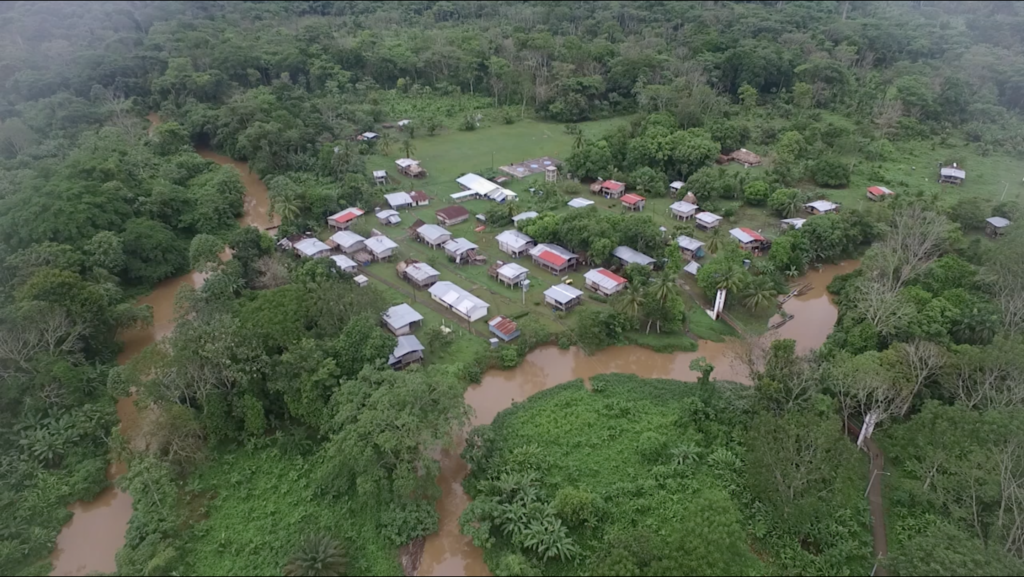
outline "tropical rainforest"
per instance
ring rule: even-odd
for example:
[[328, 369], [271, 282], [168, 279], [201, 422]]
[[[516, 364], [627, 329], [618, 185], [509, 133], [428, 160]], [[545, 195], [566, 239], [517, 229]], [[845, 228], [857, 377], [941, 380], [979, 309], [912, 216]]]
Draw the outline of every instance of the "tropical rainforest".
[[[49, 575], [55, 541], [75, 501], [92, 499], [111, 483], [105, 472], [113, 461], [128, 467], [115, 482], [135, 500], [115, 574], [401, 574], [398, 549], [438, 530], [438, 456], [471, 421], [462, 393], [489, 368], [515, 366], [532, 347], [552, 341], [592, 351], [624, 343], [628, 332], [692, 329], [675, 284], [683, 263], [651, 217], [555, 212], [564, 202], [528, 199], [542, 214], [526, 230], [543, 241], [564, 243], [601, 262], [620, 241], [667, 255], [655, 279], [629, 269], [634, 288], [607, 307], [585, 309], [557, 335], [524, 319], [523, 338], [511, 354], [456, 343], [442, 331], [424, 338], [454, 352], [410, 370], [393, 372], [385, 363], [396, 339], [380, 329], [380, 315], [396, 298], [378, 286], [361, 287], [325, 259], [296, 260], [275, 250], [275, 237], [237, 223], [245, 208], [242, 174], [199, 156], [196, 146], [245, 162], [267, 184], [279, 238], [322, 227], [325, 217], [345, 207], [381, 205], [368, 165], [393, 148], [410, 156], [418, 142], [531, 122], [572, 138], [565, 165], [575, 179], [617, 178], [655, 200], [680, 179], [706, 211], [774, 226], [816, 198], [838, 201], [844, 208], [773, 236], [771, 251], [754, 259], [713, 232], [695, 285], [707, 296], [728, 288], [751, 310], [765, 310], [792, 279], [819, 265], [861, 257], [861, 267], [828, 286], [840, 313], [835, 329], [819, 351], [799, 353], [792, 341], [750, 337], [735, 344], [752, 386], [717, 381], [710, 363], [695, 363], [695, 384], [607, 374], [542, 392], [468, 434], [466, 490], [474, 499], [461, 521], [495, 574], [866, 574], [874, 570], [903, 575], [1024, 575], [1024, 229], [997, 236], [985, 219], [1021, 220], [1024, 134], [1024, 2], [907, 1], [491, 2], [400, 2], [5, 2], [0, 4], [0, 499], [0, 573]], [[153, 309], [137, 299], [191, 270], [206, 279], [177, 293], [173, 331], [128, 360], [123, 335], [154, 325]], [[865, 485], [883, 485], [888, 556], [876, 555]], [[714, 166], [719, 154], [755, 149], [765, 162], [750, 171]], [[122, 435], [114, 403], [130, 395], [142, 416], [136, 431]], [[958, 163], [969, 175], [960, 188], [937, 184], [938, 167]], [[864, 200], [865, 185], [888, 185], [897, 195], [881, 204]], [[885, 470], [874, 476], [859, 445], [886, 454]], [[413, 121], [402, 142], [381, 126], [404, 118]], [[354, 138], [371, 129], [383, 135], [374, 142]]]

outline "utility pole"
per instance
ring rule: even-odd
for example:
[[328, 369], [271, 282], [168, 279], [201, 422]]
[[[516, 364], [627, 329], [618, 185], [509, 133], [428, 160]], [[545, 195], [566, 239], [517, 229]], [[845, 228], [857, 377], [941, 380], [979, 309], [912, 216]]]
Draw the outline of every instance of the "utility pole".
[[1000, 182], [1004, 184], [1004, 189], [1000, 199], [1001, 203], [1004, 199], [1009, 185], [1005, 182], [1001, 181]]

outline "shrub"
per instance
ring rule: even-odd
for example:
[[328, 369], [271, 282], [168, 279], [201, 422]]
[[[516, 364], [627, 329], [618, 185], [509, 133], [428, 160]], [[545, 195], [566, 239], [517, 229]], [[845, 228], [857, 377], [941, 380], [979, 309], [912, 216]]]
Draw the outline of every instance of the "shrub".
[[502, 367], [507, 369], [516, 367], [521, 362], [522, 358], [517, 347], [509, 346], [503, 348], [500, 353], [500, 360]]
[[810, 166], [810, 174], [815, 183], [821, 186], [837, 188], [848, 186], [851, 175], [851, 166], [838, 157], [826, 157], [813, 162]]
[[754, 206], [760, 206], [766, 203], [771, 193], [770, 187], [763, 181], [757, 180], [747, 184], [744, 188], [744, 201], [748, 204]]

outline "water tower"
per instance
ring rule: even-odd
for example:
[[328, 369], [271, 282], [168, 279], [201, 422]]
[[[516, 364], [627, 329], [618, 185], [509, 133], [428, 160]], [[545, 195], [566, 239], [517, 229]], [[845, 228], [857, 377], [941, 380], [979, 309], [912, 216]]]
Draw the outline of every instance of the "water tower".
[[545, 168], [546, 182], [556, 182], [557, 178], [557, 174], [558, 170], [556, 166], [549, 166]]

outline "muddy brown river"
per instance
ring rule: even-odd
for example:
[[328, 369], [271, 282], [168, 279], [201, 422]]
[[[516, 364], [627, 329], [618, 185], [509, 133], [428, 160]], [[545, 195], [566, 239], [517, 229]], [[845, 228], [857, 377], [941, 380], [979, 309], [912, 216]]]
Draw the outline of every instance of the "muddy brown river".
[[[465, 393], [465, 400], [475, 411], [471, 426], [490, 423], [499, 412], [537, 392], [567, 381], [612, 372], [632, 373], [643, 377], [693, 380], [697, 375], [687, 368], [692, 359], [702, 356], [715, 366], [713, 378], [748, 383], [745, 369], [729, 357], [730, 344], [701, 341], [697, 353], [660, 354], [634, 346], [608, 348], [589, 358], [577, 349], [562, 350], [552, 346], [542, 347], [528, 354], [520, 366], [509, 371], [493, 370], [486, 373], [480, 384], [472, 386]], [[436, 506], [439, 517], [439, 531], [427, 537], [418, 576], [490, 576], [482, 551], [460, 532], [459, 517], [470, 500], [460, 484], [468, 472], [468, 465], [459, 457], [465, 441], [459, 437], [454, 451], [442, 453], [441, 472], [437, 481], [443, 493]], [[797, 282], [813, 284], [812, 290], [787, 302], [783, 307], [795, 318], [772, 333], [775, 338], [793, 338], [800, 353], [820, 347], [834, 326], [838, 313], [825, 288], [834, 276], [852, 271], [860, 264], [856, 261], [848, 261], [840, 265], [825, 266], [821, 271], [812, 271]]]
[[[53, 566], [52, 575], [78, 576], [93, 572], [111, 573], [116, 570], [115, 555], [124, 543], [126, 529], [132, 513], [132, 497], [112, 485], [100, 493], [93, 501], [76, 503], [68, 507], [74, 517], [61, 529], [51, 559]], [[182, 285], [201, 286], [205, 275], [192, 271], [181, 276], [162, 281], [152, 292], [136, 301], [137, 305], [150, 304], [153, 310], [153, 323], [151, 327], [122, 334], [125, 347], [118, 360], [121, 365], [149, 345], [170, 332], [174, 326], [174, 300], [176, 292]], [[269, 216], [270, 209], [267, 188], [255, 174], [249, 172], [248, 163], [236, 161], [207, 149], [196, 150], [203, 157], [222, 165], [231, 165], [238, 169], [246, 191], [243, 216], [238, 219], [243, 226], [253, 225], [265, 231], [279, 223]], [[121, 421], [120, 433], [129, 439], [136, 429], [139, 416], [131, 396], [118, 400], [117, 411]], [[112, 481], [125, 472], [124, 464], [119, 463], [109, 466], [107, 478]], [[154, 127], [161, 122], [155, 113], [146, 117]]]

